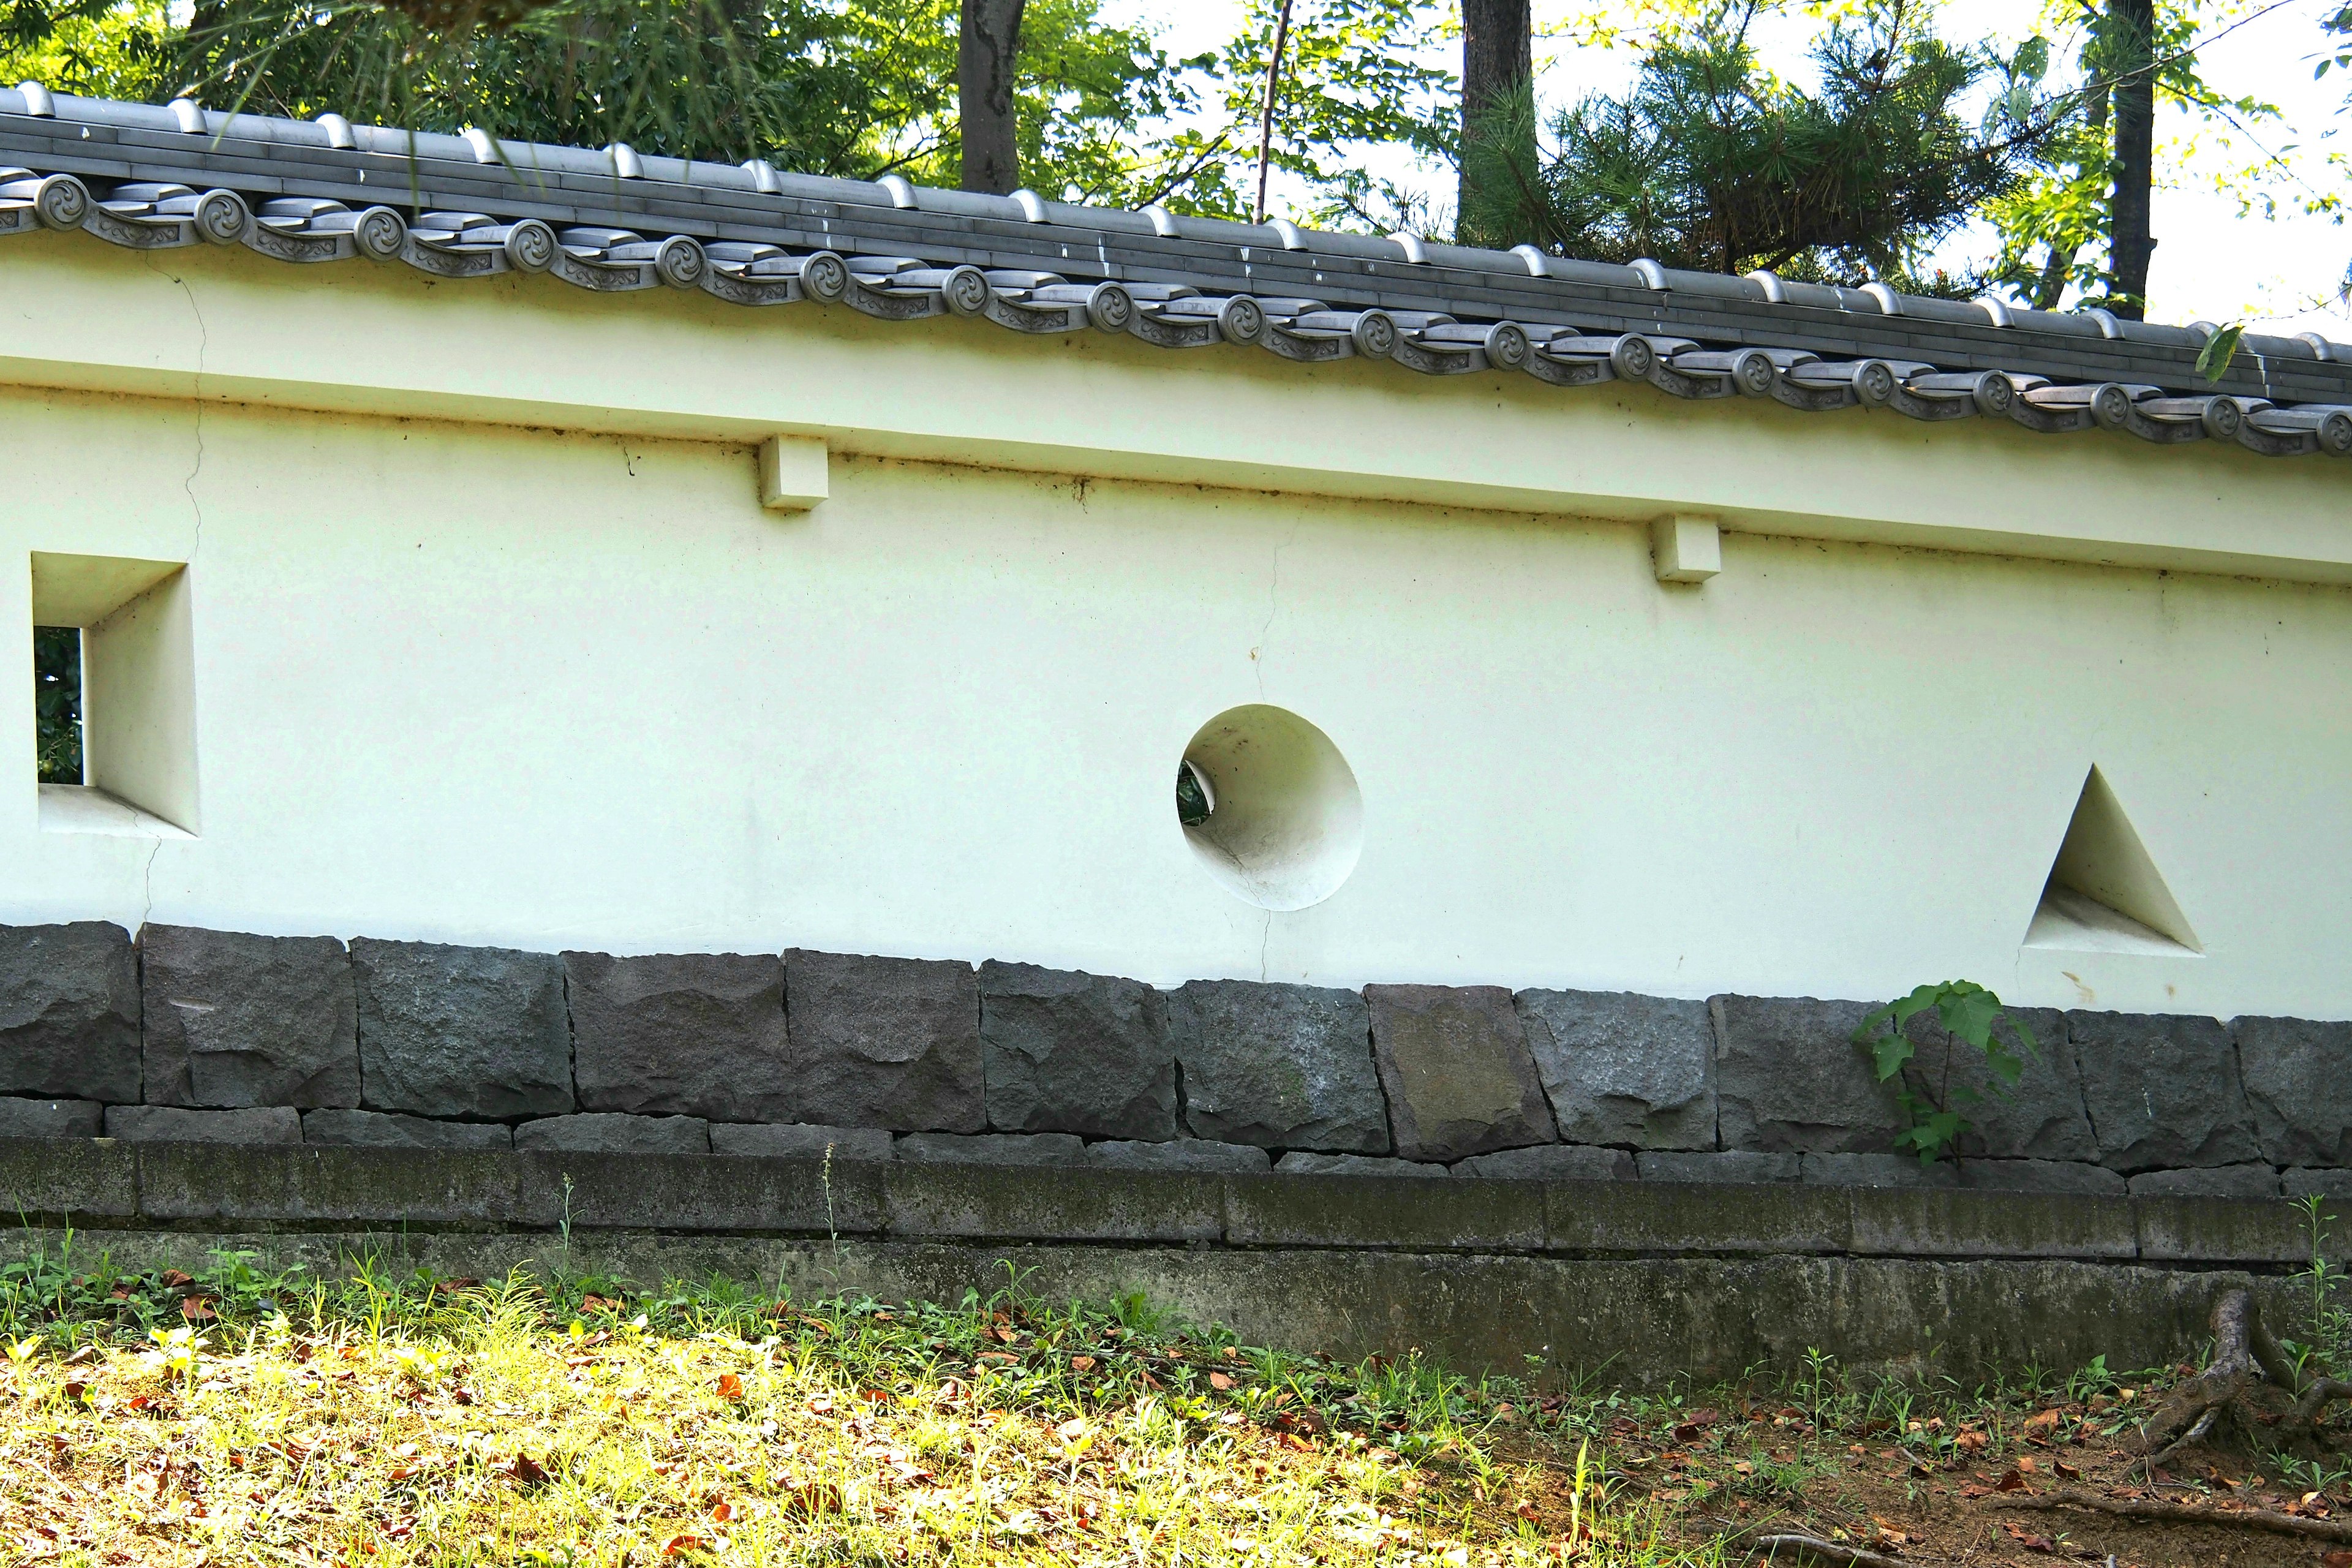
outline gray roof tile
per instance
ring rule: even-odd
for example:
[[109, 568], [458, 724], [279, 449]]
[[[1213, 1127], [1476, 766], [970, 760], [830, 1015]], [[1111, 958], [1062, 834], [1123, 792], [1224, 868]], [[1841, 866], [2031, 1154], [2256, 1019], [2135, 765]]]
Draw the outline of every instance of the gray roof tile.
[[2315, 338], [2250, 337], [2218, 388], [2194, 370], [2210, 328], [2121, 321], [2102, 311], [2066, 313], [1799, 283], [1759, 273], [1744, 278], [1465, 247], [1403, 236], [1379, 237], [1068, 205], [1024, 192], [1009, 197], [843, 180], [640, 154], [360, 126], [75, 98], [36, 89], [0, 90], [0, 234], [73, 228], [137, 249], [239, 243], [289, 262], [394, 258], [447, 278], [534, 270], [592, 291], [694, 287], [747, 306], [820, 299], [891, 321], [967, 314], [1023, 332], [1124, 331], [1167, 348], [1252, 344], [1297, 362], [1372, 356], [1428, 374], [1516, 370], [1560, 387], [1632, 377], [1684, 398], [1764, 397], [1818, 413], [1864, 404], [1925, 421], [1987, 416], [2049, 434], [2102, 428], [2157, 444], [2214, 438], [2268, 455], [2352, 454], [2352, 352]]

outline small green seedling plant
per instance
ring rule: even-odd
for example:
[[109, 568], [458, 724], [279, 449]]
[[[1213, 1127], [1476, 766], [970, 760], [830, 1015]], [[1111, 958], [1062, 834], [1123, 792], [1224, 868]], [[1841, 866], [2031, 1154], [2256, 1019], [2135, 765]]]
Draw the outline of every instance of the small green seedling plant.
[[[1923, 1165], [1935, 1163], [1971, 1125], [1960, 1107], [1985, 1100], [1985, 1095], [1969, 1084], [1951, 1083], [1952, 1058], [1961, 1043], [1983, 1054], [1997, 1095], [2004, 1095], [2020, 1081], [2027, 1058], [2039, 1059], [2039, 1046], [2029, 1026], [2005, 1010], [1999, 997], [1989, 989], [1966, 980], [1925, 985], [1868, 1015], [1851, 1039], [1869, 1054], [1878, 1081], [1897, 1083], [1897, 1106], [1906, 1124], [1895, 1140], [1896, 1146], [1916, 1152]], [[1931, 1011], [1950, 1039], [1933, 1094], [1916, 1093], [1904, 1073], [1917, 1053], [1906, 1029], [1913, 1018]], [[2016, 1049], [1995, 1031], [2001, 1026], [2009, 1030]]]

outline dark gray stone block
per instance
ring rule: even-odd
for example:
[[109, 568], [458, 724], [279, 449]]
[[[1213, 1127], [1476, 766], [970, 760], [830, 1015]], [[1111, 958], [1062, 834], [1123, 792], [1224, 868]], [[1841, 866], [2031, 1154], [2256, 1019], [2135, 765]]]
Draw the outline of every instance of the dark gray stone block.
[[785, 1045], [784, 965], [776, 956], [725, 954], [615, 956], [569, 951], [562, 955], [572, 1027], [574, 1079], [581, 1110], [649, 1115], [684, 1115], [745, 1122], [782, 1121], [791, 1118]]
[[299, 1112], [286, 1107], [216, 1110], [116, 1104], [106, 1109], [104, 1135], [128, 1142], [248, 1144], [299, 1144], [303, 1141]]
[[[1948, 1097], [1970, 1124], [1955, 1144], [1961, 1157], [2095, 1163], [2100, 1153], [2084, 1106], [2080, 1069], [2061, 1014], [2053, 1009], [2008, 1009], [2032, 1033], [2037, 1050], [2027, 1056], [2017, 1085], [2005, 1089], [1988, 1068], [1983, 1053], [1965, 1043], [1955, 1044], [1929, 1013], [1914, 1017], [1907, 1032], [1918, 1053], [1906, 1073], [1915, 1091], [1943, 1103]], [[2013, 1050], [2019, 1043], [2005, 1026], [1996, 1026], [2000, 1039]], [[1980, 1097], [1970, 1102], [1957, 1098], [1962, 1089]]]
[[992, 961], [981, 968], [982, 1035], [990, 1126], [1005, 1132], [1063, 1131], [1096, 1138], [1164, 1141], [1177, 1136], [1175, 1068], [1163, 994], [1140, 982]]
[[1277, 1173], [1302, 1174], [1451, 1179], [1451, 1171], [1443, 1164], [1392, 1158], [1302, 1152], [1286, 1152], [1273, 1166]]
[[1196, 1139], [1181, 1139], [1167, 1142], [1107, 1141], [1087, 1145], [1085, 1159], [1087, 1164], [1112, 1168], [1203, 1172], [1265, 1172], [1271, 1168], [1271, 1158], [1263, 1147]]
[[2281, 1173], [2264, 1163], [2246, 1163], [2228, 1166], [2166, 1170], [2139, 1173], [2129, 1178], [2128, 1188], [2133, 1197], [2203, 1197], [2275, 1198], [2281, 1195]]
[[2044, 1193], [2121, 1196], [2127, 1191], [2125, 1177], [2102, 1166], [2086, 1163], [2026, 1159], [1985, 1160], [1963, 1158], [1958, 1163], [1961, 1188], [1974, 1191]]
[[605, 1112], [586, 1112], [523, 1122], [514, 1129], [514, 1147], [522, 1151], [596, 1153], [707, 1154], [712, 1151], [706, 1120], [686, 1116], [640, 1116]]
[[1886, 1152], [1902, 1126], [1895, 1086], [1876, 1081], [1869, 1056], [1850, 1038], [1873, 1005], [1860, 1002], [1723, 996], [1712, 999], [1719, 1039], [1717, 1075], [1721, 1143], [1726, 1149], [1769, 1152]]
[[60, 925], [0, 927], [0, 1094], [85, 1099], [117, 1104], [141, 1100], [140, 1002], [136, 959], [127, 932], [110, 922], [84, 921]]
[[2241, 1016], [2231, 1026], [2262, 1157], [2277, 1165], [2352, 1166], [2352, 1023]]
[[2151, 1170], [2227, 1165], [2253, 1162], [2260, 1154], [2240, 1077], [2237, 1051], [2227, 1029], [2214, 1018], [2077, 1012], [2066, 1015], [2069, 1034], [2083, 1075], [2087, 1107], [2103, 1163], [2129, 1174]]
[[105, 1107], [94, 1101], [69, 1100], [41, 1100], [0, 1098], [0, 1138], [85, 1138], [101, 1135]]
[[1375, 1061], [1388, 1102], [1396, 1154], [1406, 1160], [1448, 1162], [1496, 1150], [1558, 1141], [1552, 1117], [1509, 992], [1493, 986], [1374, 985], [1365, 990], [1371, 1017]]
[[1708, 1150], [1717, 1143], [1717, 1109], [1714, 1081], [1715, 1037], [1706, 1003], [1623, 994], [1530, 989], [1517, 994], [1514, 1001], [1563, 1141], [1669, 1150]]
[[2283, 1172], [2283, 1194], [2290, 1199], [2316, 1195], [2333, 1199], [2352, 1200], [2352, 1170], [2298, 1168]]
[[362, 1100], [355, 983], [344, 944], [331, 937], [275, 937], [150, 923], [139, 934], [143, 1017], [145, 1099], [148, 1103], [188, 1107], [290, 1106], [299, 1109], [356, 1107]]
[[896, 1139], [893, 1152], [896, 1160], [926, 1163], [972, 1163], [994, 1165], [1066, 1165], [1083, 1162], [1085, 1142], [1075, 1134], [1048, 1132], [1034, 1134], [996, 1134], [965, 1135], [937, 1133], [912, 1133]]
[[1554, 1144], [1500, 1151], [1466, 1159], [1452, 1167], [1454, 1177], [1508, 1179], [1632, 1180], [1636, 1176], [1635, 1155], [1626, 1150], [1582, 1145]]
[[987, 1127], [977, 978], [970, 965], [954, 962], [833, 954], [794, 949], [784, 955], [789, 1024], [787, 1082], [794, 1115], [823, 1123], [914, 1131], [979, 1132]]
[[862, 1127], [851, 1128], [808, 1124], [764, 1124], [712, 1123], [709, 1131], [713, 1153], [740, 1157], [824, 1159], [829, 1149], [834, 1159], [867, 1162], [887, 1161], [893, 1157], [891, 1133], [882, 1129]]
[[1925, 1165], [1915, 1155], [1885, 1153], [1809, 1153], [1802, 1155], [1801, 1181], [1812, 1185], [1916, 1189], [1952, 1189], [1962, 1185], [1957, 1170], [1948, 1159]]
[[301, 1119], [303, 1142], [321, 1146], [475, 1150], [505, 1150], [513, 1147], [512, 1131], [503, 1123], [451, 1121], [356, 1110], [328, 1109], [307, 1111]]
[[1388, 1118], [1371, 1048], [1369, 1008], [1360, 994], [1345, 990], [1239, 981], [1192, 981], [1168, 995], [1170, 1028], [1182, 1072], [1185, 1119], [1199, 1138], [1276, 1148], [1383, 1155], [1391, 1148]]
[[1643, 1152], [1635, 1153], [1637, 1174], [1642, 1181], [1668, 1183], [1775, 1184], [1800, 1182], [1801, 1174], [1801, 1156], [1792, 1153], [1768, 1153], [1742, 1151], [1706, 1152]]
[[350, 944], [358, 985], [360, 1045], [364, 1103], [370, 1108], [432, 1116], [495, 1119], [560, 1114], [574, 1109], [570, 1039], [562, 962], [552, 954], [359, 938]]

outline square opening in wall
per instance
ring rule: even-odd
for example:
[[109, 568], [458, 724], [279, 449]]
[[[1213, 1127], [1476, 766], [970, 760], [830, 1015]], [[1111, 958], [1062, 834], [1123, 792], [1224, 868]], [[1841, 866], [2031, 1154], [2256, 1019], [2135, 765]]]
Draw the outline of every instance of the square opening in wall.
[[193, 837], [197, 827], [192, 616], [188, 575], [184, 563], [33, 552], [31, 565], [37, 722], [34, 751], [42, 829], [165, 837]]

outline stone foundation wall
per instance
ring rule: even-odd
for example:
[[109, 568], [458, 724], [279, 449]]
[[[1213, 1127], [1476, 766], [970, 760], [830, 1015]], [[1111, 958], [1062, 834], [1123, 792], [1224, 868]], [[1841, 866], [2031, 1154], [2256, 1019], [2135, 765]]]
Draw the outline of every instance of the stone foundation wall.
[[[1702, 1002], [1616, 994], [1398, 984], [1351, 990], [1203, 980], [1164, 992], [1137, 981], [1040, 968], [812, 952], [625, 957], [232, 932], [82, 923], [0, 929], [0, 1137], [774, 1156], [1166, 1169], [1905, 1186], [2151, 1196], [2352, 1195], [2352, 1023], [2022, 1010], [2044, 1049], [2011, 1098], [1979, 1104], [1959, 1160], [1927, 1168], [1891, 1151], [1898, 1110], [1848, 1037], [1871, 1003], [1724, 995]], [[1916, 1073], [1940, 1082], [1949, 1043], [1922, 1023]], [[1948, 1063], [1954, 1083], [1981, 1083], [1966, 1053]]]

